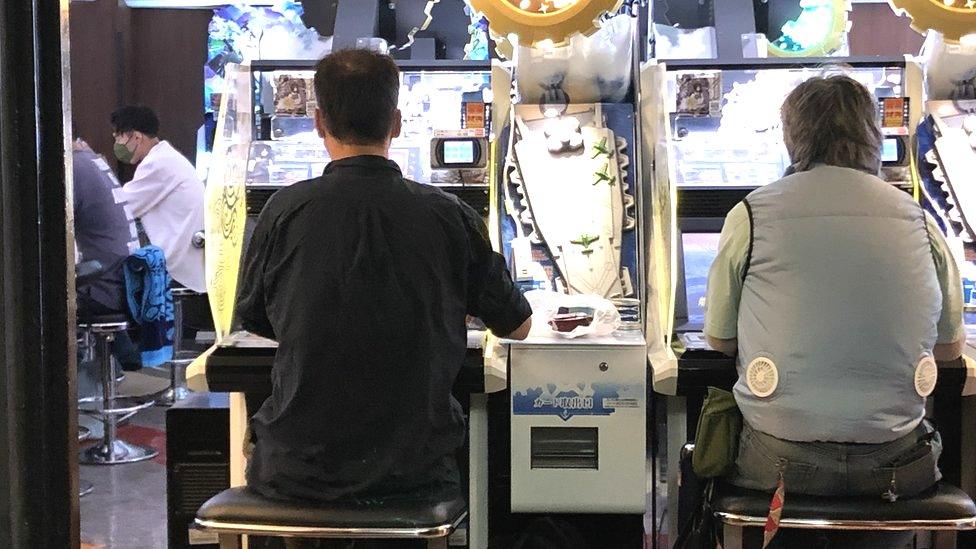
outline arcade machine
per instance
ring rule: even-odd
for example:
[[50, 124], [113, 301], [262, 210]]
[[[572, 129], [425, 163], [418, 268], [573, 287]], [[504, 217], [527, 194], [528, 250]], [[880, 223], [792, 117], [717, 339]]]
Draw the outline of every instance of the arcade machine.
[[[213, 156], [207, 187], [207, 265], [209, 290], [218, 343], [188, 369], [188, 383], [192, 389], [230, 393], [230, 485], [244, 485], [245, 460], [242, 452], [246, 421], [271, 391], [271, 371], [276, 350], [275, 343], [235, 329], [233, 311], [241, 258], [258, 215], [272, 194], [285, 186], [319, 175], [330, 160], [314, 129], [314, 61], [262, 60], [227, 66], [219, 111]], [[404, 115], [402, 134], [392, 145], [391, 156], [406, 176], [420, 183], [437, 185], [487, 215], [492, 152], [487, 137], [491, 122], [490, 64], [486, 61], [435, 58], [436, 52], [461, 52], [459, 44], [441, 48], [434, 32], [424, 36], [413, 30], [412, 59], [396, 59], [402, 73], [399, 107]], [[337, 9], [335, 47], [356, 46], [359, 38], [376, 36], [381, 9], [394, 9], [386, 3], [344, 2]], [[482, 358], [483, 326], [471, 325], [469, 331], [469, 355], [456, 386], [460, 400], [499, 383], [486, 373]], [[440, 13], [468, 38], [468, 19], [462, 1], [442, 4]], [[465, 546], [468, 529], [460, 528], [453, 543]], [[376, 45], [376, 38], [368, 38], [359, 44]], [[400, 10], [412, 2], [401, 2]]]
[[[471, 5], [486, 16], [493, 34], [511, 62], [494, 74], [500, 177], [494, 183], [492, 228], [516, 282], [526, 291], [535, 311], [532, 334], [523, 342], [503, 342], [503, 351], [492, 350], [508, 361], [508, 390], [489, 396], [491, 469], [490, 523], [493, 542], [505, 547], [512, 531], [530, 530], [541, 514], [594, 546], [641, 547], [644, 539], [643, 517], [647, 508], [647, 425], [648, 383], [647, 352], [642, 319], [644, 296], [641, 210], [641, 132], [638, 114], [639, 85], [636, 62], [639, 54], [637, 6], [620, 9], [617, 1], [568, 1], [504, 2], [474, 0]], [[598, 314], [583, 295], [607, 299], [623, 317], [618, 328], [573, 339], [574, 322], [597, 323]], [[558, 313], [547, 324], [545, 309]], [[513, 96], [512, 106], [499, 103]]]
[[[976, 444], [970, 428], [976, 417], [976, 369], [976, 294], [973, 289], [976, 276], [976, 239], [973, 207], [976, 201], [970, 190], [973, 171], [976, 167], [976, 91], [973, 76], [976, 65], [976, 47], [963, 37], [976, 32], [976, 8], [968, 6], [929, 6], [906, 0], [896, 0], [892, 6], [913, 18], [913, 29], [928, 33], [922, 55], [925, 68], [926, 118], [919, 127], [917, 141], [917, 164], [922, 202], [944, 231], [961, 273], [965, 311], [967, 342], [964, 352], [964, 368], [954, 371], [940, 370], [940, 386], [947, 373], [957, 374], [958, 380], [947, 388], [955, 398], [942, 398], [940, 430], [956, 436], [942, 436], [947, 443], [942, 454], [951, 458], [941, 466], [947, 478], [958, 478], [961, 487], [972, 497], [976, 492], [976, 472], [972, 465], [976, 460]], [[963, 543], [976, 543], [976, 537], [965, 533], [961, 538]], [[960, 385], [963, 398], [958, 398]]]
[[[803, 80], [821, 74], [843, 72], [858, 80], [876, 95], [884, 134], [882, 178], [910, 193], [915, 190], [911, 159], [911, 139], [922, 112], [922, 75], [919, 66], [906, 57], [846, 57], [847, 8], [845, 2], [823, 3], [822, 7], [807, 7], [797, 16], [777, 18], [785, 2], [754, 6], [752, 1], [714, 0], [711, 20], [694, 20], [701, 12], [674, 12], [663, 8], [653, 15], [656, 29], [682, 15], [687, 26], [710, 28], [712, 33], [686, 34], [684, 41], [657, 35], [652, 40], [666, 45], [666, 59], [657, 58], [655, 88], [662, 114], [657, 134], [662, 146], [657, 156], [658, 173], [667, 173], [677, 193], [674, 329], [673, 349], [678, 356], [677, 369], [665, 376], [655, 376], [654, 390], [665, 396], [667, 441], [661, 466], [666, 469], [668, 510], [667, 532], [672, 542], [679, 524], [683, 524], [694, 498], [691, 483], [682, 483], [679, 461], [686, 444], [692, 441], [702, 399], [708, 386], [731, 388], [737, 378], [733, 360], [708, 348], [703, 334], [705, 289], [709, 268], [717, 253], [719, 236], [726, 214], [752, 190], [781, 178], [789, 165], [780, 122], [780, 105], [791, 90]], [[805, 27], [816, 20], [832, 22], [819, 30]], [[699, 58], [682, 59], [682, 44], [689, 55], [699, 54]], [[825, 10], [818, 18], [810, 11], [817, 9]], [[703, 41], [686, 36], [712, 37]]]
[[[228, 256], [217, 257], [212, 263], [219, 274], [235, 271], [256, 219], [268, 199], [280, 188], [319, 175], [330, 161], [313, 127], [314, 96], [312, 62], [263, 61], [230, 68], [228, 80], [241, 80], [244, 88], [258, 90], [253, 94], [238, 94], [236, 104], [224, 99], [228, 113], [221, 112], [218, 128], [225, 127], [234, 116], [230, 111], [246, 118], [253, 97], [254, 124], [244, 124], [243, 133], [218, 136], [208, 193], [221, 192], [217, 207], [224, 208], [221, 227], [210, 227], [240, 239], [241, 246]], [[490, 81], [487, 63], [473, 62], [427, 62], [399, 61], [402, 72], [400, 108], [404, 115], [402, 135], [391, 146], [391, 158], [399, 164], [405, 176], [418, 182], [439, 186], [486, 213], [488, 200], [488, 154], [487, 129], [490, 118]], [[233, 317], [229, 315], [219, 329], [220, 340], [205, 362], [209, 390], [270, 395], [270, 374], [276, 344], [244, 332], [233, 331]], [[231, 418], [240, 430], [259, 402], [252, 402], [247, 409], [241, 407], [241, 399], [232, 398]], [[216, 311], [232, 310], [236, 290], [225, 287], [212, 298]], [[469, 335], [475, 369], [480, 370], [480, 351], [483, 328], [473, 327]], [[232, 456], [232, 485], [243, 484], [244, 465], [239, 451]], [[485, 380], [476, 378], [479, 372], [466, 370], [468, 383], [484, 388]], [[242, 431], [234, 430], [231, 438], [243, 442]], [[218, 152], [227, 151], [222, 163]], [[242, 217], [238, 209], [243, 205], [246, 214]]]

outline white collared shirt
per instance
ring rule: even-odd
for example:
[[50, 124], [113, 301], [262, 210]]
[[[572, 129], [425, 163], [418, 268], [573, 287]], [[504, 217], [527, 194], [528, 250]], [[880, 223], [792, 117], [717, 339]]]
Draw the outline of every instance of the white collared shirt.
[[132, 215], [141, 219], [147, 235], [152, 244], [161, 248], [166, 256], [167, 270], [176, 282], [194, 291], [206, 293], [204, 251], [192, 245], [193, 234], [204, 229], [204, 185], [198, 178], [192, 164], [166, 141], [160, 141], [137, 166], [133, 179], [123, 187]]

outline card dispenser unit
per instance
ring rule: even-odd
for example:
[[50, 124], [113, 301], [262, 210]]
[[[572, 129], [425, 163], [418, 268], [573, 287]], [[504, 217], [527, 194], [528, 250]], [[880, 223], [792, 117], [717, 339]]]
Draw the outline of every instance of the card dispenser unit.
[[597, 428], [589, 427], [531, 427], [531, 469], [598, 469], [599, 446], [598, 442], [599, 432]]
[[565, 341], [544, 343], [532, 341], [513, 343], [510, 356], [512, 512], [603, 513], [642, 514], [646, 504], [646, 420], [647, 364], [645, 344], [639, 334], [610, 338], [598, 343]]

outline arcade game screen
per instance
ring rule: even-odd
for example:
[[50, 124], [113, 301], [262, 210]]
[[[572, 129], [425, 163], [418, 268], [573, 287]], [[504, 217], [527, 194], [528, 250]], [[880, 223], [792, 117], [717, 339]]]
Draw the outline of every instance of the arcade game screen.
[[707, 282], [710, 268], [717, 255], [720, 233], [682, 233], [682, 239], [685, 286], [688, 316], [687, 323], [693, 326], [703, 326], [705, 319], [705, 303]]
[[[750, 188], [760, 186], [781, 178], [789, 163], [782, 135], [780, 108], [787, 95], [802, 81], [825, 72], [821, 69], [752, 69], [744, 70], [673, 71], [668, 73], [666, 105], [670, 110], [673, 151], [678, 186], [689, 188]], [[861, 67], [844, 71], [865, 85], [879, 98], [902, 96], [902, 69], [897, 67]], [[885, 153], [889, 159], [897, 159], [897, 144], [886, 142]]]
[[[406, 177], [422, 183], [455, 185], [462, 184], [487, 185], [487, 171], [475, 146], [475, 140], [486, 138], [490, 123], [490, 71], [425, 71], [402, 71], [399, 106], [403, 115], [401, 136], [393, 141], [390, 156], [400, 167]], [[283, 186], [320, 175], [330, 160], [315, 129], [314, 116], [316, 105], [312, 71], [289, 71], [264, 72], [259, 80], [260, 109], [269, 115], [264, 127], [257, 128], [260, 138], [252, 143], [249, 157], [247, 184]], [[445, 139], [458, 139], [442, 145], [443, 162], [438, 163], [434, 151], [437, 143]]]

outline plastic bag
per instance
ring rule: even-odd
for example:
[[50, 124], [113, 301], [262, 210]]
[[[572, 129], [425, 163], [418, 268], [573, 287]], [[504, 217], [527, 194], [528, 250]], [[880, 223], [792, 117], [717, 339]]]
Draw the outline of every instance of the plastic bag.
[[925, 68], [925, 84], [928, 100], [963, 99], [976, 99], [976, 45], [946, 44], [942, 34], [929, 30], [919, 58]]
[[[540, 290], [534, 290], [524, 293], [532, 308], [532, 327], [530, 335], [534, 337], [559, 337], [572, 339], [587, 336], [605, 336], [611, 334], [620, 326], [621, 320], [620, 314], [610, 301], [600, 296], [589, 294], [576, 294], [572, 295]], [[592, 321], [586, 326], [578, 326], [567, 332], [556, 331], [550, 324], [550, 320], [557, 314], [560, 308], [592, 310]]]
[[518, 55], [517, 84], [522, 102], [531, 104], [564, 102], [569, 103], [618, 102], [624, 99], [631, 85], [633, 44], [633, 27], [631, 15], [622, 14], [609, 19], [591, 36], [576, 35], [571, 38], [569, 45], [561, 47], [520, 47]]

